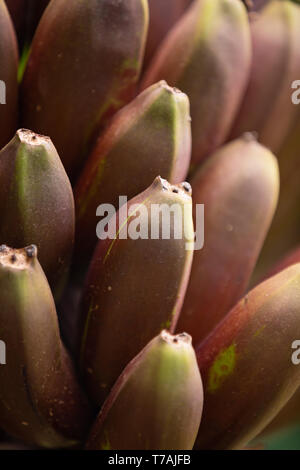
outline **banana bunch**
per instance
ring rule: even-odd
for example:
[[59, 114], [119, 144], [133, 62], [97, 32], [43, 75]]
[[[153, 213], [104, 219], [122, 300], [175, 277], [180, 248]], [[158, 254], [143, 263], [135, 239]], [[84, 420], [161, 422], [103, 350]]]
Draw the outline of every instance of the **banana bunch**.
[[[98, 0], [0, 1], [0, 327], [0, 448], [28, 447], [53, 449], [136, 450], [242, 449], [263, 432], [267, 435], [300, 420], [300, 370], [292, 360], [292, 344], [300, 338], [300, 192], [299, 188], [300, 108], [292, 102], [293, 83], [300, 79], [300, 6], [289, 0]], [[167, 213], [169, 231], [165, 233]]]

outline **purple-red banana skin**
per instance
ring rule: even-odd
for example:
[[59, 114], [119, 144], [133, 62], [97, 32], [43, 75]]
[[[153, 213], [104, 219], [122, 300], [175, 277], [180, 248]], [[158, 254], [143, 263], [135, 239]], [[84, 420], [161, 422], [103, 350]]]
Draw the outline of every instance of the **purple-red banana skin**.
[[189, 283], [182, 310], [178, 321], [177, 330], [186, 331], [193, 336], [194, 345], [204, 339], [207, 335], [244, 294], [274, 214], [278, 198], [279, 186], [279, 177], [277, 161], [271, 152], [259, 144], [251, 134], [246, 134], [240, 138], [220, 148], [197, 170], [190, 181], [193, 189], [194, 224], [196, 225], [196, 204], [204, 204], [204, 245], [202, 249], [195, 251]]
[[17, 124], [18, 110], [17, 112], [18, 100], [18, 85], [17, 81], [18, 61], [18, 49], [15, 31], [11, 19], [4, 1], [0, 0], [0, 82], [1, 80], [0, 89], [0, 148], [2, 148], [13, 136]]
[[29, 60], [24, 77], [22, 91], [22, 121], [24, 126], [51, 137], [60, 154], [68, 175], [73, 179], [80, 169], [95, 135], [105, 124], [108, 118], [132, 98], [139, 75], [142, 61], [148, 22], [148, 8], [145, 0], [90, 0], [86, 3], [79, 0], [52, 0], [44, 14], [40, 22], [33, 41]]
[[148, 0], [149, 8], [149, 28], [145, 53], [144, 66], [147, 66], [166, 35], [173, 25], [177, 22], [191, 2], [191, 0], [165, 0], [161, 1], [155, 0]]
[[[100, 240], [96, 248], [89, 271], [84, 293], [82, 313], [83, 332], [80, 356], [81, 370], [87, 390], [95, 403], [101, 406], [112, 386], [126, 365], [148, 342], [164, 328], [174, 331], [186, 289], [192, 261], [194, 235], [193, 231], [191, 195], [190, 186], [186, 183], [174, 186], [170, 185], [167, 181], [157, 177], [151, 186], [128, 203], [128, 216], [123, 223], [122, 218], [117, 224], [117, 236], [112, 239]], [[169, 207], [177, 203], [183, 214], [171, 218], [170, 226], [171, 232], [171, 239], [150, 238], [152, 229], [156, 227], [162, 228], [161, 220], [158, 224], [151, 222], [151, 207], [155, 204], [165, 204]], [[149, 239], [121, 239], [126, 233], [139, 211], [141, 215], [140, 222], [148, 227]], [[184, 217], [185, 230], [182, 238], [174, 239], [175, 221], [182, 223]], [[142, 208], [149, 213], [143, 213]]]
[[271, 421], [297, 390], [300, 383], [300, 368], [292, 363], [292, 344], [300, 335], [300, 263], [285, 270], [261, 284], [246, 295], [230, 312], [205, 341], [196, 348], [198, 364], [203, 381], [205, 399], [202, 420], [195, 446], [196, 449], [234, 449], [243, 447], [260, 432]]
[[71, 260], [74, 241], [75, 221], [74, 201], [71, 186], [60, 159], [50, 138], [38, 135], [30, 131], [22, 129], [18, 131], [13, 139], [0, 153], [0, 209], [1, 213], [0, 228], [0, 243], [8, 244], [17, 248], [33, 243], [38, 247], [40, 261], [56, 298], [60, 295], [67, 277]]
[[160, 335], [153, 339], [127, 366], [114, 386], [101, 411], [92, 429], [86, 448], [96, 450], [191, 450], [193, 446], [200, 422], [203, 403], [203, 395], [202, 384], [194, 352], [189, 335], [184, 334], [173, 336], [163, 330]]
[[287, 135], [296, 118], [297, 108], [293, 103], [291, 98], [292, 92], [291, 86], [293, 81], [298, 79], [300, 75], [300, 52], [299, 48], [300, 38], [300, 6], [285, 0], [272, 0], [261, 11], [250, 16], [250, 21], [253, 50], [253, 57], [249, 83], [242, 104], [231, 133], [231, 138], [235, 138], [247, 131], [256, 131], [259, 136], [259, 141], [277, 154], [280, 150]]
[[169, 87], [163, 80], [146, 90], [134, 100], [115, 115], [107, 129], [97, 142], [82, 172], [75, 189], [76, 225], [76, 244], [79, 262], [90, 258], [97, 241], [96, 232], [96, 226], [99, 219], [96, 215], [97, 206], [104, 203], [119, 206], [119, 196], [125, 196], [130, 199], [145, 190], [153, 181], [158, 174], [172, 183], [178, 183], [185, 180], [190, 163], [191, 145], [191, 128], [188, 96], [177, 90]]
[[228, 136], [245, 91], [249, 75], [251, 62], [251, 41], [247, 10], [241, 1], [223, 0], [196, 0], [169, 33], [148, 68], [142, 81], [142, 89], [164, 78], [172, 86], [176, 86], [188, 95], [191, 103], [192, 131], [193, 144], [192, 153], [192, 163], [197, 164], [223, 143]]
[[7, 433], [27, 443], [50, 448], [74, 446], [85, 438], [92, 415], [87, 400], [79, 386], [73, 365], [60, 339], [57, 317], [53, 298], [45, 276], [37, 259], [37, 248], [33, 245], [24, 249], [14, 250], [2, 245], [0, 249], [0, 336], [6, 347], [6, 364], [0, 366], [0, 425]]

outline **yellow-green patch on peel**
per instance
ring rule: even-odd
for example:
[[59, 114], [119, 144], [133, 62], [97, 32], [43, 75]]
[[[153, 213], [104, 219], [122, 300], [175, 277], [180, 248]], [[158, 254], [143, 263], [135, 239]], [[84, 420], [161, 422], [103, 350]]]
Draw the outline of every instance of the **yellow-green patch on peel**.
[[236, 346], [237, 345], [233, 344], [228, 347], [220, 352], [214, 361], [208, 372], [208, 380], [206, 390], [211, 393], [212, 393], [219, 389], [228, 376], [230, 376], [234, 371], [236, 363]]
[[292, 363], [292, 344], [295, 339], [300, 337], [300, 264], [295, 264], [267, 280], [248, 293], [247, 300], [243, 299], [233, 308], [206, 339], [195, 348], [205, 392], [203, 416], [195, 446], [196, 449], [233, 449], [242, 448], [264, 429], [284, 406], [300, 386], [300, 369]]

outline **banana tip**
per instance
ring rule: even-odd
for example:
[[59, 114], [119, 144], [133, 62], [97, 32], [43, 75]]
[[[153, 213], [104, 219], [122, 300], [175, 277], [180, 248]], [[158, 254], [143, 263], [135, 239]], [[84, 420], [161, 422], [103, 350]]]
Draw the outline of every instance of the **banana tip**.
[[31, 145], [43, 145], [47, 144], [51, 141], [50, 137], [41, 135], [27, 129], [19, 129], [16, 133], [21, 143], [22, 142]]
[[37, 258], [37, 248], [34, 244], [21, 249], [15, 249], [11, 248], [6, 245], [2, 244], [0, 247], [0, 264], [4, 267], [12, 267], [16, 269], [24, 269], [30, 264], [32, 260]]
[[187, 182], [183, 182], [179, 184], [172, 184], [167, 181], [159, 176], [155, 178], [153, 185], [158, 187], [164, 191], [166, 191], [181, 195], [182, 196], [187, 197], [185, 196], [191, 197], [192, 195], [192, 189], [191, 185]]
[[173, 335], [166, 330], [163, 330], [160, 335], [161, 339], [169, 344], [176, 345], [180, 346], [184, 344], [191, 345], [192, 343], [192, 339], [190, 335], [186, 333], [182, 333], [175, 335]]

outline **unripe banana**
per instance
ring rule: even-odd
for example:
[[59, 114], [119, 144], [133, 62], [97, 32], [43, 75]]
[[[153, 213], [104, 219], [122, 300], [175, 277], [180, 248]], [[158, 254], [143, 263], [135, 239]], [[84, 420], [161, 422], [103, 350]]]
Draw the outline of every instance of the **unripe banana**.
[[294, 80], [299, 79], [300, 73], [300, 7], [290, 1], [280, 0], [272, 0], [261, 11], [250, 16], [250, 20], [253, 49], [253, 59], [248, 87], [231, 133], [231, 138], [237, 137], [247, 131], [258, 131], [259, 141], [276, 153], [279, 151], [294, 121], [298, 109], [293, 103], [291, 98], [292, 92], [291, 85]]
[[150, 61], [171, 27], [176, 23], [191, 2], [191, 0], [165, 0], [161, 1], [155, 0], [148, 0], [149, 6], [149, 28], [146, 47], [144, 64], [147, 65]]
[[115, 208], [119, 202], [119, 196], [126, 196], [129, 200], [146, 189], [153, 181], [158, 173], [172, 183], [179, 183], [185, 179], [189, 167], [191, 148], [191, 129], [188, 97], [178, 90], [170, 88], [163, 80], [146, 90], [128, 105], [116, 114], [107, 130], [97, 142], [90, 157], [87, 162], [75, 188], [76, 222], [76, 239], [78, 251], [78, 257], [81, 261], [90, 257], [97, 240], [96, 235], [97, 218], [96, 213], [97, 207], [104, 203], [113, 204]]
[[129, 363], [114, 386], [99, 415], [93, 427], [87, 443], [87, 449], [142, 450], [188, 450], [192, 449], [201, 419], [203, 396], [202, 384], [190, 336], [184, 333], [173, 337], [166, 331], [162, 331], [160, 335], [155, 338]]
[[0, 153], [0, 209], [1, 213], [0, 230], [0, 243], [4, 243], [20, 248], [30, 243], [37, 244], [39, 251], [39, 259], [56, 297], [60, 295], [68, 273], [73, 248], [75, 219], [74, 212], [74, 202], [71, 186], [60, 159], [50, 138], [38, 135], [30, 131], [22, 129], [18, 131], [13, 139]]
[[170, 32], [149, 67], [142, 82], [144, 88], [161, 79], [165, 79], [171, 86], [176, 86], [188, 95], [191, 103], [192, 131], [193, 143], [192, 160], [195, 165], [224, 142], [231, 127], [244, 93], [249, 75], [251, 59], [251, 51], [250, 32], [246, 8], [241, 1], [223, 0], [196, 0], [181, 19]]
[[18, 49], [16, 37], [12, 22], [4, 1], [0, 0], [0, 148], [6, 144], [12, 137], [16, 127], [17, 119], [18, 87], [17, 81], [18, 59]]
[[24, 75], [22, 97], [23, 125], [46, 135], [50, 135], [62, 158], [63, 163], [69, 176], [73, 178], [79, 171], [95, 135], [111, 115], [129, 101], [133, 95], [140, 71], [146, 36], [148, 20], [148, 8], [146, 0], [90, 0], [86, 3], [79, 0], [52, 0], [42, 18], [34, 38], [27, 68]]
[[[92, 261], [87, 280], [83, 304], [83, 315], [84, 331], [82, 339], [80, 363], [82, 372], [87, 389], [96, 404], [101, 405], [118, 377], [129, 361], [156, 335], [164, 328], [174, 331], [188, 281], [193, 253], [194, 239], [192, 216], [191, 190], [188, 182], [173, 186], [158, 176], [149, 188], [128, 203], [128, 215], [121, 209], [117, 216], [118, 220], [115, 228], [112, 223], [108, 229], [109, 239], [99, 241]], [[135, 229], [141, 233], [141, 239], [138, 234], [132, 233]], [[174, 215], [167, 216], [173, 209]]]
[[277, 204], [279, 185], [279, 177], [277, 161], [271, 152], [257, 142], [252, 134], [244, 134], [242, 137], [220, 148], [198, 170], [191, 179], [193, 191], [194, 221], [195, 220], [197, 204], [204, 203], [205, 217], [204, 229], [205, 235], [204, 245], [201, 250], [195, 251], [191, 274], [185, 299], [176, 330], [186, 331], [193, 336], [194, 345], [202, 340], [228, 312], [244, 293], [256, 262], [269, 227]]
[[262, 431], [294, 394], [300, 383], [300, 368], [292, 363], [292, 345], [295, 339], [300, 339], [300, 264], [296, 264], [259, 285], [237, 304], [206, 340], [195, 349], [203, 382], [205, 399], [202, 420], [195, 446], [196, 449], [228, 449], [241, 448]]
[[25, 442], [44, 447], [68, 447], [76, 444], [86, 436], [91, 417], [88, 403], [78, 384], [72, 363], [61, 341], [54, 302], [48, 283], [37, 259], [37, 248], [33, 245], [17, 251], [2, 245], [0, 249], [0, 339], [4, 342], [6, 351], [6, 363], [0, 365], [0, 426], [9, 434]]

